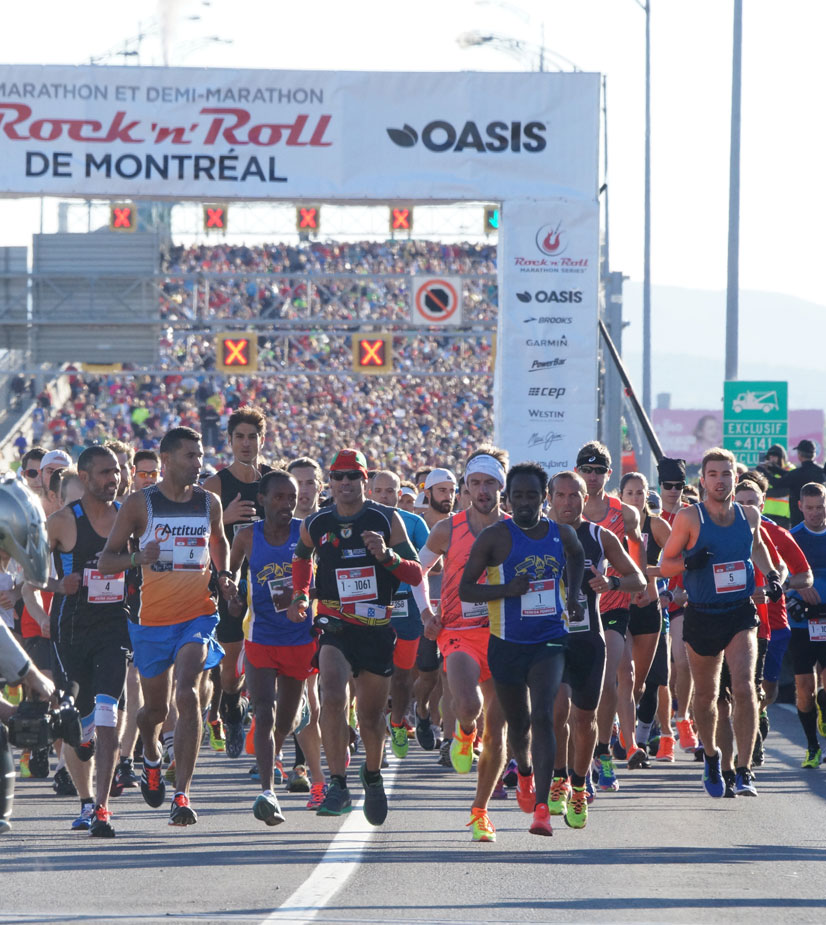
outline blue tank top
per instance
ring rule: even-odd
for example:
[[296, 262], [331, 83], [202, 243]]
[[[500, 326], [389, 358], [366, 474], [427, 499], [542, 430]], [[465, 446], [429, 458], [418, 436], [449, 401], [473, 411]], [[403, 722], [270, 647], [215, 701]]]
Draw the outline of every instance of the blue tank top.
[[700, 530], [695, 546], [685, 552], [689, 554], [695, 549], [708, 548], [714, 557], [701, 569], [684, 572], [684, 585], [691, 606], [698, 610], [725, 612], [738, 608], [753, 594], [755, 589], [754, 568], [751, 558], [753, 537], [752, 529], [740, 504], [734, 502], [733, 507], [735, 515], [733, 524], [725, 528], [713, 522], [702, 502], [696, 506], [700, 521]]
[[[422, 635], [423, 629], [419, 609], [413, 597], [412, 590], [409, 584], [402, 582], [393, 597], [393, 609], [391, 615], [391, 622], [399, 639], [407, 640], [417, 639]], [[427, 542], [429, 530], [425, 521], [418, 515], [397, 508], [396, 511], [402, 520], [411, 543], [418, 553]]]
[[286, 609], [276, 610], [272, 597], [283, 587], [292, 587], [292, 559], [300, 534], [301, 519], [292, 518], [289, 537], [285, 544], [275, 547], [266, 542], [263, 531], [264, 521], [259, 521], [250, 526], [253, 532], [249, 564], [247, 598], [248, 610], [243, 623], [245, 638], [252, 642], [265, 645], [290, 646], [305, 645], [313, 640], [312, 621], [309, 617], [302, 623], [294, 623], [287, 619]]
[[512, 543], [511, 552], [504, 563], [487, 569], [487, 584], [506, 584], [517, 575], [526, 574], [532, 580], [531, 590], [521, 597], [505, 598], [488, 602], [490, 629], [491, 634], [507, 641], [519, 643], [541, 643], [565, 636], [567, 631], [563, 618], [564, 602], [561, 585], [565, 574], [565, 556], [557, 524], [542, 517], [549, 530], [541, 540], [530, 539], [511, 519], [502, 521], [510, 532]]
[[[819, 533], [811, 531], [803, 521], [790, 530], [792, 536], [803, 552], [808, 562], [813, 575], [813, 586], [819, 593], [822, 601], [826, 602], [826, 531]], [[806, 617], [801, 621], [795, 621], [790, 610], [789, 615], [789, 620], [797, 626], [806, 626]], [[789, 597], [800, 598], [799, 592], [792, 590], [786, 593]]]

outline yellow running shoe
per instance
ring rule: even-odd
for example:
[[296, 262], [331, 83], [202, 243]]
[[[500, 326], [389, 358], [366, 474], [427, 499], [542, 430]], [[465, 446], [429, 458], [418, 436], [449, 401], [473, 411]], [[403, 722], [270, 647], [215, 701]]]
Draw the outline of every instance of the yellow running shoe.
[[471, 819], [466, 825], [472, 827], [472, 840], [482, 842], [495, 842], [496, 838], [495, 828], [488, 815], [486, 809], [482, 809], [474, 806], [471, 811]]
[[475, 738], [475, 730], [470, 733], [465, 733], [457, 719], [453, 738], [450, 747], [450, 757], [453, 767], [457, 773], [464, 774], [471, 772], [474, 757], [473, 750], [473, 745]]
[[552, 781], [549, 795], [548, 804], [549, 810], [551, 815], [556, 816], [564, 815], [566, 811], [568, 798], [569, 785], [567, 779], [562, 777], [554, 777]]
[[213, 750], [217, 752], [225, 752], [226, 747], [225, 734], [222, 720], [220, 718], [207, 723], [209, 734], [210, 745]]
[[174, 785], [175, 783], [175, 773], [176, 775], [175, 766], [175, 760], [173, 759], [168, 766], [164, 774], [166, 780]]
[[12, 706], [19, 706], [23, 698], [23, 694], [22, 685], [19, 684], [15, 685], [7, 685], [5, 689], [6, 693], [6, 698]]
[[568, 826], [572, 828], [584, 828], [587, 822], [588, 811], [587, 800], [587, 793], [584, 786], [579, 788], [573, 787], [571, 793], [568, 803], [565, 816], [565, 821]]
[[32, 774], [29, 765], [31, 754], [29, 750], [24, 750], [21, 754], [19, 764], [19, 773], [21, 778], [31, 778]]

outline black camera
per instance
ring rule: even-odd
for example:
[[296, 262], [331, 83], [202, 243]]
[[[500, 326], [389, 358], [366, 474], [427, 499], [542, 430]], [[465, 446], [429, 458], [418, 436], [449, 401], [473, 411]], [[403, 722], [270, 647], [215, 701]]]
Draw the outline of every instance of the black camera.
[[58, 708], [52, 709], [47, 701], [24, 701], [6, 723], [9, 741], [18, 748], [34, 750], [48, 748], [56, 739], [63, 739], [68, 745], [75, 747], [81, 745], [82, 731], [80, 712], [75, 708], [73, 696], [66, 694], [60, 694]]

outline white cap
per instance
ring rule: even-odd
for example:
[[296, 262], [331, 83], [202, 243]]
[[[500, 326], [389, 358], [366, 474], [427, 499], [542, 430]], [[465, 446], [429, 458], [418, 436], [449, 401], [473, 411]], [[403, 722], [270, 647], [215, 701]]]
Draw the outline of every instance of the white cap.
[[414, 501], [414, 507], [425, 508], [429, 505], [428, 504], [423, 492], [422, 492], [417, 495]]
[[414, 499], [418, 496], [416, 490], [408, 486], [403, 486], [401, 489], [401, 495], [405, 495], [410, 497]]
[[443, 468], [434, 468], [427, 476], [424, 483], [424, 489], [426, 490], [437, 484], [445, 482], [451, 482], [455, 487], [457, 484], [457, 480], [455, 476], [450, 470]]
[[46, 453], [41, 460], [40, 465], [41, 469], [49, 465], [57, 463], [64, 467], [68, 467], [72, 465], [72, 460], [68, 453], [62, 450], [53, 450]]

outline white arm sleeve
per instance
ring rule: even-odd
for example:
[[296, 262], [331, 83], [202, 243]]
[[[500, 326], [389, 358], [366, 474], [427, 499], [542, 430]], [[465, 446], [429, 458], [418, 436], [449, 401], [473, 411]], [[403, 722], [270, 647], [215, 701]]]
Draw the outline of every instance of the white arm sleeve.
[[5, 624], [0, 619], [0, 672], [8, 681], [15, 682], [22, 679], [30, 667], [30, 662], [27, 654], [19, 645]]
[[425, 545], [419, 552], [419, 559], [424, 575], [426, 576], [428, 572], [437, 561], [441, 558], [441, 554], [436, 553], [427, 546]]
[[[420, 583], [411, 587], [413, 597], [421, 613], [426, 609], [430, 609], [429, 588], [429, 584], [426, 571], [423, 570], [422, 579]], [[423, 549], [420, 555], [428, 550]]]

